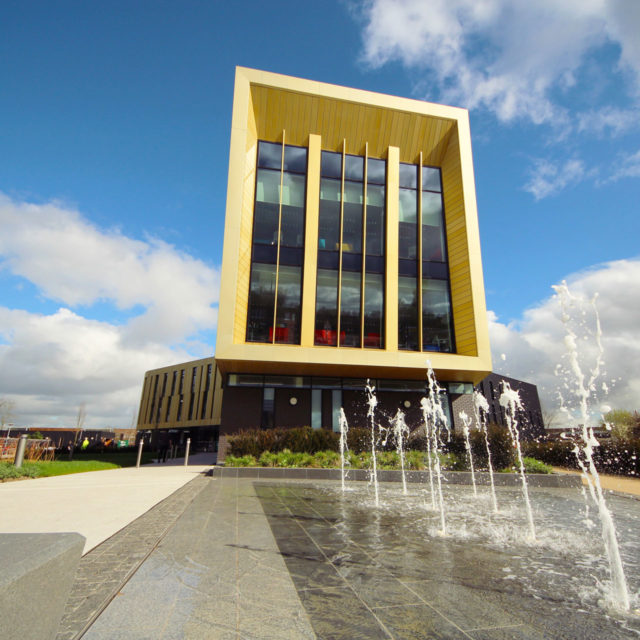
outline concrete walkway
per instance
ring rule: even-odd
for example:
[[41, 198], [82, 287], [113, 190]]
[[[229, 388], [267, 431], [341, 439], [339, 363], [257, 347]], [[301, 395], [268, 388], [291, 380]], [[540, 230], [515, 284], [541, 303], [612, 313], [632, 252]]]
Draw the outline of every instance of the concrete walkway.
[[[636, 496], [640, 496], [640, 478], [630, 478], [632, 477], [599, 474], [601, 485], [603, 489]], [[558, 467], [553, 467], [555, 472], [573, 475], [583, 475], [580, 471]], [[583, 484], [586, 485], [586, 480], [582, 478]]]
[[202, 472], [209, 469], [215, 459], [215, 454], [196, 454], [190, 458], [190, 465], [185, 468], [183, 459], [177, 458], [166, 463], [145, 465], [140, 468], [126, 468], [82, 473], [5, 483], [0, 483], [0, 533], [78, 532], [86, 538], [84, 553], [89, 551], [156, 505]]

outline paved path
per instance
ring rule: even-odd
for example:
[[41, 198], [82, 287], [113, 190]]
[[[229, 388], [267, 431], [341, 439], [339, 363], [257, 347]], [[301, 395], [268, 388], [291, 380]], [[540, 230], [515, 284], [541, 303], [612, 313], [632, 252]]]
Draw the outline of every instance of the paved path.
[[[640, 496], [640, 479], [622, 476], [599, 474], [601, 485], [603, 489], [638, 496]], [[558, 467], [553, 467], [554, 471], [561, 473], [565, 473], [573, 475], [582, 475], [580, 471]], [[583, 484], [586, 485], [586, 481], [583, 477]]]
[[89, 551], [140, 516], [205, 470], [209, 469], [215, 454], [197, 454], [190, 459], [191, 465], [184, 467], [182, 459], [174, 459], [170, 463], [146, 465], [140, 468], [125, 468], [34, 479], [0, 484], [0, 533], [78, 532], [86, 538], [84, 553]]

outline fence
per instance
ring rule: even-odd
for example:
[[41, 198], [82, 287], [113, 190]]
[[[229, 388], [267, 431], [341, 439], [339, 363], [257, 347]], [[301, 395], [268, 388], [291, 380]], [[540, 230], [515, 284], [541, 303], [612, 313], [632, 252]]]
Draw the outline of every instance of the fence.
[[[55, 456], [55, 448], [49, 438], [44, 439], [27, 439], [24, 459], [30, 461], [52, 461]], [[4, 437], [0, 437], [0, 460], [13, 462], [15, 455], [19, 438]]]

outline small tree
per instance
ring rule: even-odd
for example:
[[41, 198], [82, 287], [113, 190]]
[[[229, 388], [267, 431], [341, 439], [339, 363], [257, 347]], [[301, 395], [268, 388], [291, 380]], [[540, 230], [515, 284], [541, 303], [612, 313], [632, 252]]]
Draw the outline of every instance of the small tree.
[[604, 415], [604, 419], [606, 424], [611, 431], [612, 439], [618, 441], [631, 439], [633, 428], [635, 423], [634, 416], [629, 410], [613, 409]]

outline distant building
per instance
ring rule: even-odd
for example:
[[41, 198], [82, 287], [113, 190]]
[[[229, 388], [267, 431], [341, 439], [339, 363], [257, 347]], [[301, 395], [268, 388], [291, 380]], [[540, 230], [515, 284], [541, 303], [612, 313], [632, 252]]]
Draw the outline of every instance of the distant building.
[[542, 411], [536, 385], [491, 372], [476, 388], [487, 400], [490, 407], [488, 421], [502, 426], [506, 426], [505, 408], [501, 406], [499, 401], [503, 388], [503, 383], [508, 383], [512, 389], [518, 391], [523, 408], [517, 412], [518, 428], [523, 438], [530, 439], [545, 436], [544, 422], [542, 416]]

